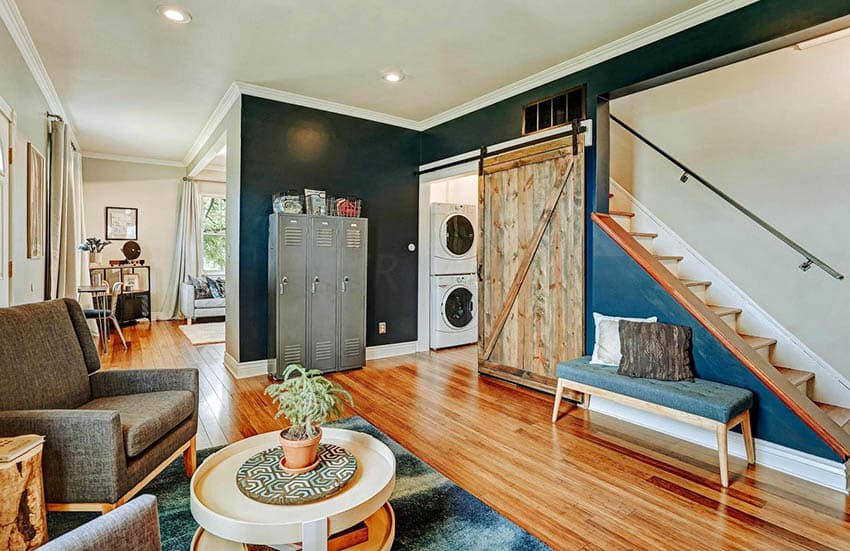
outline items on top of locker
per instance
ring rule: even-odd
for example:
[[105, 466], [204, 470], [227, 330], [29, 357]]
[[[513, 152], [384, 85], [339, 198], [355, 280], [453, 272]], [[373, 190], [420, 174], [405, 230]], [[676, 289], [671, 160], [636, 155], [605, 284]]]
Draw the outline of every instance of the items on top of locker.
[[303, 193], [291, 190], [286, 192], [275, 193], [273, 197], [273, 209], [274, 213], [323, 215], [345, 217], [360, 217], [362, 212], [362, 200], [353, 196], [328, 196], [325, 191], [305, 189]]

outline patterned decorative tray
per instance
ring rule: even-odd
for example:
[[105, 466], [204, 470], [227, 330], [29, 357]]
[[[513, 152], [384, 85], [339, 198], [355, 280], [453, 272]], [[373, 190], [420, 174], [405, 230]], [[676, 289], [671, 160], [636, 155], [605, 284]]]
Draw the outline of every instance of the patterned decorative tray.
[[339, 446], [321, 443], [319, 447], [319, 464], [314, 470], [301, 474], [286, 474], [280, 465], [285, 453], [280, 447], [271, 448], [253, 455], [237, 470], [236, 477], [237, 486], [244, 495], [259, 502], [276, 505], [298, 505], [326, 498], [340, 491], [351, 480], [357, 469], [357, 460], [350, 452]]

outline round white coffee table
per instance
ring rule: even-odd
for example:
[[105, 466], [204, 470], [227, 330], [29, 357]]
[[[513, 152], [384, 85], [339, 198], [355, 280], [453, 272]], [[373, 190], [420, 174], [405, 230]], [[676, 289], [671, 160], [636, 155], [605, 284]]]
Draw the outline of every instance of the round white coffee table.
[[198, 468], [192, 478], [190, 488], [190, 510], [200, 526], [190, 547], [194, 551], [242, 549], [242, 544], [256, 544], [285, 549], [287, 544], [302, 542], [304, 551], [326, 550], [328, 537], [364, 521], [369, 525], [369, 541], [350, 549], [390, 549], [394, 537], [395, 521], [388, 499], [394, 488], [396, 467], [395, 458], [387, 446], [369, 435], [344, 429], [324, 428], [322, 442], [343, 446], [357, 458], [358, 466], [355, 475], [343, 490], [327, 499], [301, 505], [270, 505], [255, 501], [243, 495], [236, 485], [236, 472], [245, 461], [256, 453], [279, 445], [277, 431], [254, 436], [227, 446], [206, 459]]

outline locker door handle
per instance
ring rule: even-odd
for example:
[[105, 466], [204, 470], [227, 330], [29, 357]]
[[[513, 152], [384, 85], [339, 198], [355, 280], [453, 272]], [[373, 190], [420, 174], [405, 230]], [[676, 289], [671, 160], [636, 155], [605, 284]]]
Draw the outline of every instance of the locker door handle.
[[317, 286], [320, 280], [318, 276], [314, 276], [312, 284], [312, 288], [311, 292], [315, 295], [317, 288]]
[[347, 284], [350, 280], [349, 276], [344, 276], [342, 282], [342, 292], [346, 292], [346, 290]]
[[283, 276], [279, 285], [279, 294], [283, 295], [285, 291], [285, 287], [288, 283], [288, 279], [285, 275], [284, 278]]

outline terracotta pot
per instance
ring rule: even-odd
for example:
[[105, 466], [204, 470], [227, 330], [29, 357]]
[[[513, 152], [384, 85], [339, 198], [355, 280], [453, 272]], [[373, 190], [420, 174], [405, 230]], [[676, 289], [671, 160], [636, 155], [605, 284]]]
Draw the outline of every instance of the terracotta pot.
[[322, 434], [322, 429], [318, 427], [318, 433], [315, 437], [305, 440], [290, 440], [285, 437], [285, 431], [281, 431], [279, 435], [280, 444], [284, 451], [285, 457], [282, 467], [286, 472], [293, 473], [307, 472], [315, 468], [318, 464], [318, 449]]

